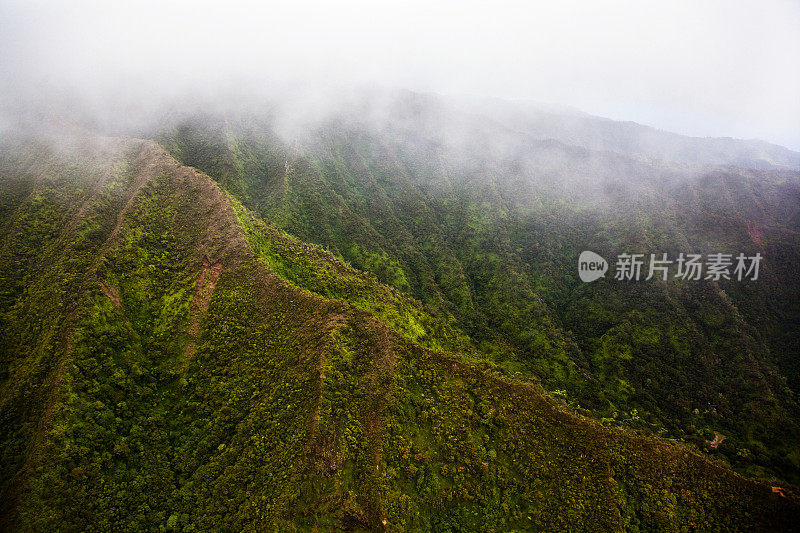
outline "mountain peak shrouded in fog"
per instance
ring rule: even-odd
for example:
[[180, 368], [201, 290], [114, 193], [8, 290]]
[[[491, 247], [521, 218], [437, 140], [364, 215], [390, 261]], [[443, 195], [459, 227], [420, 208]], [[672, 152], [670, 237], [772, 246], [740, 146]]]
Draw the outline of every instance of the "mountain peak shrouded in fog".
[[181, 96], [152, 99], [131, 99], [124, 95], [107, 94], [97, 99], [88, 99], [77, 94], [51, 94], [46, 99], [9, 109], [4, 122], [6, 131], [25, 130], [44, 132], [79, 127], [108, 135], [151, 136], [163, 129], [185, 121], [221, 120], [240, 118], [264, 121], [287, 142], [314, 135], [321, 127], [334, 122], [371, 131], [439, 142], [447, 149], [469, 150], [469, 144], [478, 144], [480, 150], [491, 149], [494, 155], [503, 154], [510, 158], [546, 141], [555, 141], [567, 147], [585, 149], [599, 155], [618, 155], [662, 165], [729, 165], [755, 169], [800, 170], [800, 153], [765, 141], [735, 139], [728, 137], [690, 137], [628, 121], [617, 121], [597, 116], [566, 106], [483, 97], [461, 97], [396, 89], [372, 85], [309, 88], [303, 85], [285, 83], [262, 88], [245, 87], [212, 94], [192, 90]]

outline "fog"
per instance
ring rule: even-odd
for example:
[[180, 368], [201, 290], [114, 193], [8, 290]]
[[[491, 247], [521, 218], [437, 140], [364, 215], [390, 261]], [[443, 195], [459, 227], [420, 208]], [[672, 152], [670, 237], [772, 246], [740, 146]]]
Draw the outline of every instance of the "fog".
[[238, 95], [330, 93], [331, 87], [378, 86], [463, 96], [467, 95], [570, 105], [599, 116], [634, 121], [687, 135], [759, 138], [800, 150], [800, 3], [794, 1], [576, 2], [356, 2], [128, 2], [89, 1], [55, 2], [4, 0], [0, 2], [0, 89], [4, 111], [73, 102], [130, 121], [140, 105], [193, 95], [228, 100]]

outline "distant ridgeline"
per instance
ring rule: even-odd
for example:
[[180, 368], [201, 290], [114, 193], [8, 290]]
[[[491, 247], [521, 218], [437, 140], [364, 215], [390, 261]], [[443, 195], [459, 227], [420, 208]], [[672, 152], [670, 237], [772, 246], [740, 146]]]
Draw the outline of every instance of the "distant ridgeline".
[[[4, 142], [0, 156], [0, 530], [310, 531], [719, 530], [792, 530], [800, 513], [800, 417], [796, 397], [800, 381], [800, 174], [775, 158], [743, 168], [716, 161], [670, 161], [647, 141], [640, 152], [586, 145], [576, 130], [542, 139], [543, 116], [521, 113], [493, 121], [417, 95], [400, 95], [378, 121], [362, 121], [344, 113], [289, 137], [276, 133], [270, 113], [190, 117], [163, 124], [150, 140], [76, 133]], [[760, 253], [765, 259], [757, 281], [678, 279], [634, 283], [606, 276], [586, 284], [578, 277], [578, 255], [586, 249], [610, 259], [626, 252]], [[752, 162], [754, 152], [742, 146], [716, 156]]]

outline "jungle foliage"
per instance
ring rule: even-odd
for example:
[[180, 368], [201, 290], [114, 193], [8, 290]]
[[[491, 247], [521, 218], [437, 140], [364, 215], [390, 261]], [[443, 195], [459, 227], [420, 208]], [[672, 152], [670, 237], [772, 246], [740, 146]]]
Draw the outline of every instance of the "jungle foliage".
[[[0, 152], [0, 394], [0, 527], [19, 530], [186, 531], [451, 531], [583, 530], [658, 531], [791, 529], [800, 506], [790, 483], [797, 479], [796, 333], [796, 288], [787, 270], [799, 248], [788, 228], [765, 229], [764, 256], [787, 258], [765, 264], [763, 284], [578, 282], [573, 258], [586, 247], [608, 257], [617, 251], [750, 246], [739, 229], [722, 232], [702, 220], [728, 216], [717, 192], [723, 187], [741, 211], [754, 196], [763, 212], [776, 212], [768, 188], [795, 186], [764, 176], [745, 181], [732, 170], [710, 175], [687, 191], [681, 218], [675, 206], [657, 211], [633, 202], [624, 209], [593, 209], [535, 189], [514, 189], [519, 179], [501, 168], [471, 169], [450, 160], [419, 157], [428, 145], [386, 144], [373, 135], [333, 123], [300, 143], [283, 142], [265, 123], [206, 119], [165, 129], [159, 140], [184, 166], [153, 141], [89, 138], [66, 150], [38, 141], [7, 143]], [[716, 451], [705, 444], [715, 430], [727, 436]], [[771, 492], [780, 482], [785, 496]]]
[[[800, 411], [796, 397], [800, 382], [800, 270], [800, 182], [797, 172], [748, 170], [736, 167], [693, 168], [609, 157], [552, 143], [509, 139], [524, 146], [498, 157], [496, 148], [479, 141], [509, 134], [489, 128], [452, 147], [443, 136], [428, 133], [437, 114], [423, 103], [385, 129], [338, 119], [322, 123], [310, 134], [286, 141], [273, 130], [269, 117], [204, 117], [165, 127], [159, 140], [179, 159], [208, 173], [247, 208], [276, 228], [318, 246], [424, 304], [430, 311], [466, 334], [484, 359], [542, 384], [595, 418], [690, 442], [746, 474], [800, 482]], [[679, 280], [627, 282], [606, 278], [588, 285], [578, 281], [577, 256], [588, 248], [611, 260], [621, 253], [667, 254], [673, 259], [680, 253], [760, 253], [765, 259], [757, 282]], [[707, 446], [717, 431], [727, 437], [717, 449]], [[574, 178], [596, 170], [598, 178], [577, 184]], [[553, 164], [566, 156], [572, 164], [564, 169]], [[635, 174], [620, 179], [620, 168]], [[561, 191], [552, 184], [567, 183]]]

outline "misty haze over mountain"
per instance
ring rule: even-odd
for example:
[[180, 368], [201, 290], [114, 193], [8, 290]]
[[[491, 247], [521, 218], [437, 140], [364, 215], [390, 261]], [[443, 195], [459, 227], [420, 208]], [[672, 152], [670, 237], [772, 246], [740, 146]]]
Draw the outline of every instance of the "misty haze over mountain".
[[59, 2], [0, 0], [0, 531], [599, 531], [794, 531], [800, 511], [800, 259], [800, 6], [795, 2], [391, 2]]
[[800, 73], [795, 65], [800, 52], [800, 8], [795, 1], [744, 2], [616, 2], [604, 4], [575, 1], [553, 3], [499, 2], [489, 9], [477, 2], [330, 3], [194, 2], [138, 2], [134, 4], [111, 4], [97, 0], [62, 2], [4, 0], [0, 5], [0, 86], [4, 108], [51, 100], [53, 94], [85, 99], [102, 108], [107, 98], [133, 103], [185, 97], [188, 93], [225, 96], [241, 90], [245, 94], [267, 94], [287, 85], [314, 95], [320, 87], [372, 84], [428, 92], [567, 104], [596, 115], [629, 120], [688, 135], [762, 139], [796, 149], [800, 148]]

